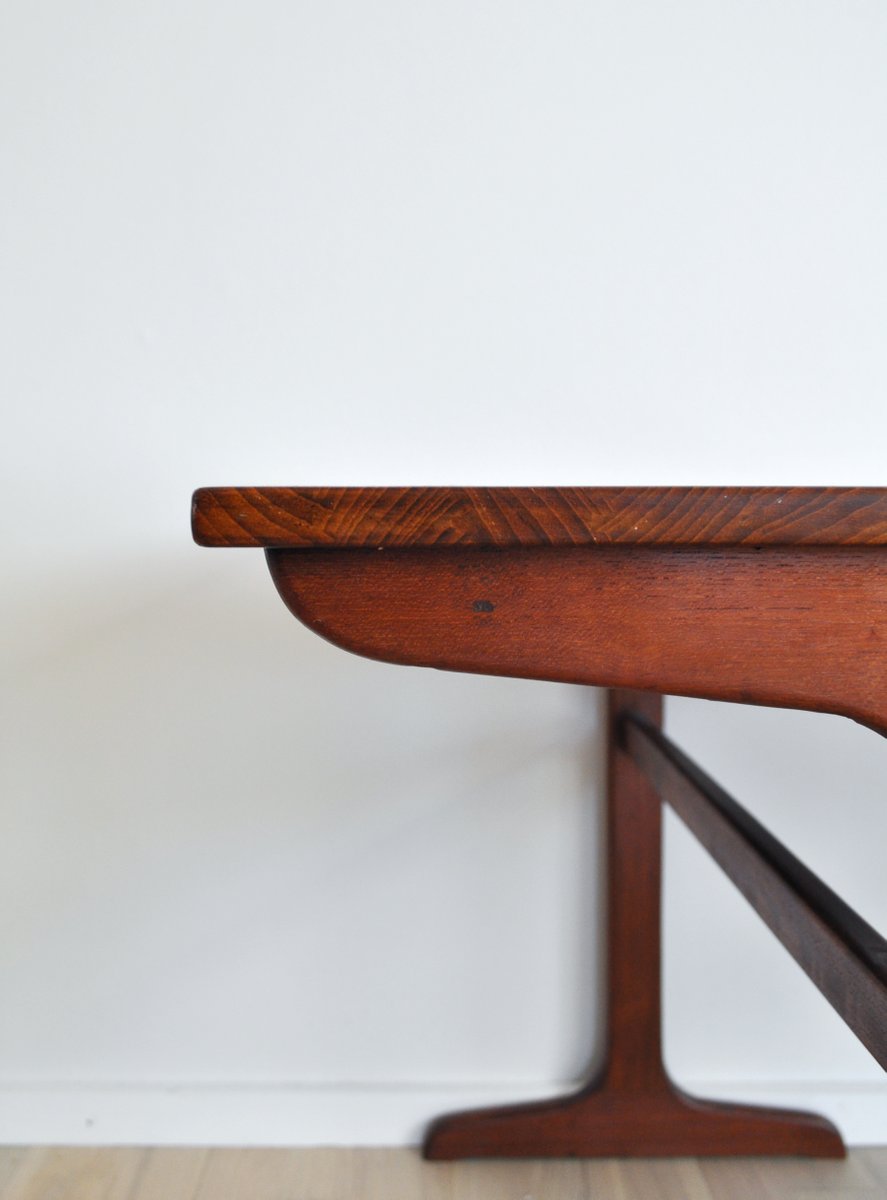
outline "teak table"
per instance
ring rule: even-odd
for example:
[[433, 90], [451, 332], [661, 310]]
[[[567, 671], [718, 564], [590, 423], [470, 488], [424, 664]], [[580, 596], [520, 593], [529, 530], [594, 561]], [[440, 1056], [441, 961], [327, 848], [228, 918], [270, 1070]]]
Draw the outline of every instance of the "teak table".
[[202, 546], [263, 547], [276, 588], [291, 611], [316, 633], [355, 653], [396, 663], [593, 685], [609, 688], [607, 1050], [602, 1074], [569, 1098], [442, 1116], [429, 1129], [423, 1149], [427, 1157], [784, 1154], [842, 1156], [840, 1133], [825, 1119], [811, 1114], [700, 1101], [681, 1092], [664, 1072], [660, 1038], [661, 801], [669, 802], [882, 1066], [887, 1070], [887, 942], [664, 736], [661, 696], [672, 694], [837, 713], [887, 734], [887, 489], [291, 488], [201, 488], [193, 499], [193, 532]]

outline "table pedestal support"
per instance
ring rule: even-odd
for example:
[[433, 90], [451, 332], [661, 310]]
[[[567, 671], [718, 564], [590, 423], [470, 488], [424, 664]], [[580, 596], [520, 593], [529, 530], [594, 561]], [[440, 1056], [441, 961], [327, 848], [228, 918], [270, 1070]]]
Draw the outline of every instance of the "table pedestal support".
[[663, 698], [650, 692], [611, 690], [609, 694], [608, 763], [608, 909], [607, 1032], [605, 1064], [599, 1078], [572, 1095], [545, 1101], [452, 1114], [436, 1119], [427, 1133], [422, 1152], [429, 1159], [493, 1157], [775, 1155], [842, 1157], [845, 1152], [839, 1133], [827, 1119], [808, 1113], [697, 1100], [683, 1093], [670, 1080], [663, 1065], [661, 1046], [660, 916], [661, 900], [661, 801], [619, 744], [619, 715], [629, 709], [660, 726]]

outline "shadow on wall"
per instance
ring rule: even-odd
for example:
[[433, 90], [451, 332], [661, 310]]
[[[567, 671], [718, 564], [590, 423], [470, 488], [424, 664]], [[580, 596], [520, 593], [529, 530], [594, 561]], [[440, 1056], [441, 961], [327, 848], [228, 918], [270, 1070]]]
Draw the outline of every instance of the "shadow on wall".
[[147, 578], [134, 571], [110, 590], [67, 578], [65, 592], [32, 609], [46, 627], [41, 652], [14, 667], [2, 767], [6, 808], [2, 861], [6, 906], [0, 1058], [6, 1080], [303, 1081], [553, 1080], [581, 1074], [591, 1051], [600, 938], [592, 926], [602, 872], [587, 867], [598, 856], [601, 709], [594, 692], [569, 686], [451, 675], [371, 663], [338, 651], [302, 629], [281, 606], [257, 556], [231, 556], [221, 564], [163, 564]]

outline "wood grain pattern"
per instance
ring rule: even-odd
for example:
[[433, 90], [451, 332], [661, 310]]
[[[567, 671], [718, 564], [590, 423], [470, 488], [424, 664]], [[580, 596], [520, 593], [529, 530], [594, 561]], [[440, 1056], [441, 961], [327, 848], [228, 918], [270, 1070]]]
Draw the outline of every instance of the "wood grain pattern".
[[382, 660], [462, 671], [651, 690], [661, 693], [835, 712], [887, 731], [887, 553], [876, 548], [672, 549], [649, 547], [544, 548], [509, 551], [473, 549], [374, 551], [267, 551], [268, 562], [277, 588], [292, 612], [320, 635], [351, 651]]
[[111, 1155], [97, 1147], [81, 1148], [73, 1152], [61, 1147], [49, 1147], [23, 1157], [0, 1192], [3, 1200], [76, 1200], [129, 1200], [138, 1184], [146, 1153], [143, 1149], [131, 1147], [121, 1148]]
[[192, 500], [192, 529], [199, 545], [280, 548], [348, 548], [474, 546], [483, 547], [626, 545], [786, 546], [791, 545], [887, 545], [887, 489], [879, 488], [462, 488], [356, 488], [228, 487], [198, 489]]
[[[853, 1149], [846, 1161], [690, 1159], [666, 1160], [590, 1160], [423, 1163], [412, 1148], [326, 1147], [283, 1149], [148, 1149], [142, 1152], [144, 1167], [126, 1194], [126, 1200], [525, 1200], [531, 1196], [543, 1200], [815, 1200], [882, 1200], [887, 1191], [887, 1148]], [[0, 1200], [106, 1200], [115, 1195], [116, 1181], [125, 1175], [132, 1152], [129, 1148], [31, 1147], [19, 1149], [0, 1148]], [[4, 1164], [12, 1155], [20, 1161], [21, 1173], [13, 1180], [4, 1174]], [[47, 1191], [44, 1164], [51, 1158], [57, 1163], [52, 1188]]]
[[659, 797], [669, 804], [717, 862], [882, 1067], [887, 1071], [887, 941], [665, 736], [656, 724], [629, 712], [624, 723], [625, 745], [631, 757], [653, 784]]
[[661, 1041], [661, 801], [649, 781], [622, 746], [622, 722], [638, 715], [652, 728], [660, 727], [663, 701], [655, 694], [616, 690], [609, 693], [607, 818], [608, 862], [607, 905], [607, 1022], [605, 1064], [599, 1077], [573, 1095], [545, 1101], [451, 1114], [435, 1120], [426, 1137], [423, 1154], [430, 1159], [493, 1157], [578, 1157], [784, 1154], [842, 1158], [845, 1151], [838, 1131], [824, 1118], [807, 1113], [704, 1101], [686, 1095], [669, 1079], [663, 1063]]

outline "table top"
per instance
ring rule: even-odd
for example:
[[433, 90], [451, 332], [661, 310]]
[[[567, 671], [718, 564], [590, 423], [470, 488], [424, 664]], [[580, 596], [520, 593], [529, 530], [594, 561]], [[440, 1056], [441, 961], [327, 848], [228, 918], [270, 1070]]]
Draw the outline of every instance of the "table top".
[[887, 546], [887, 488], [696, 487], [692, 488], [483, 487], [219, 487], [197, 489], [192, 500], [192, 532], [199, 545], [233, 547], [363, 549], [371, 548], [580, 546], [597, 545], [719, 546]]

